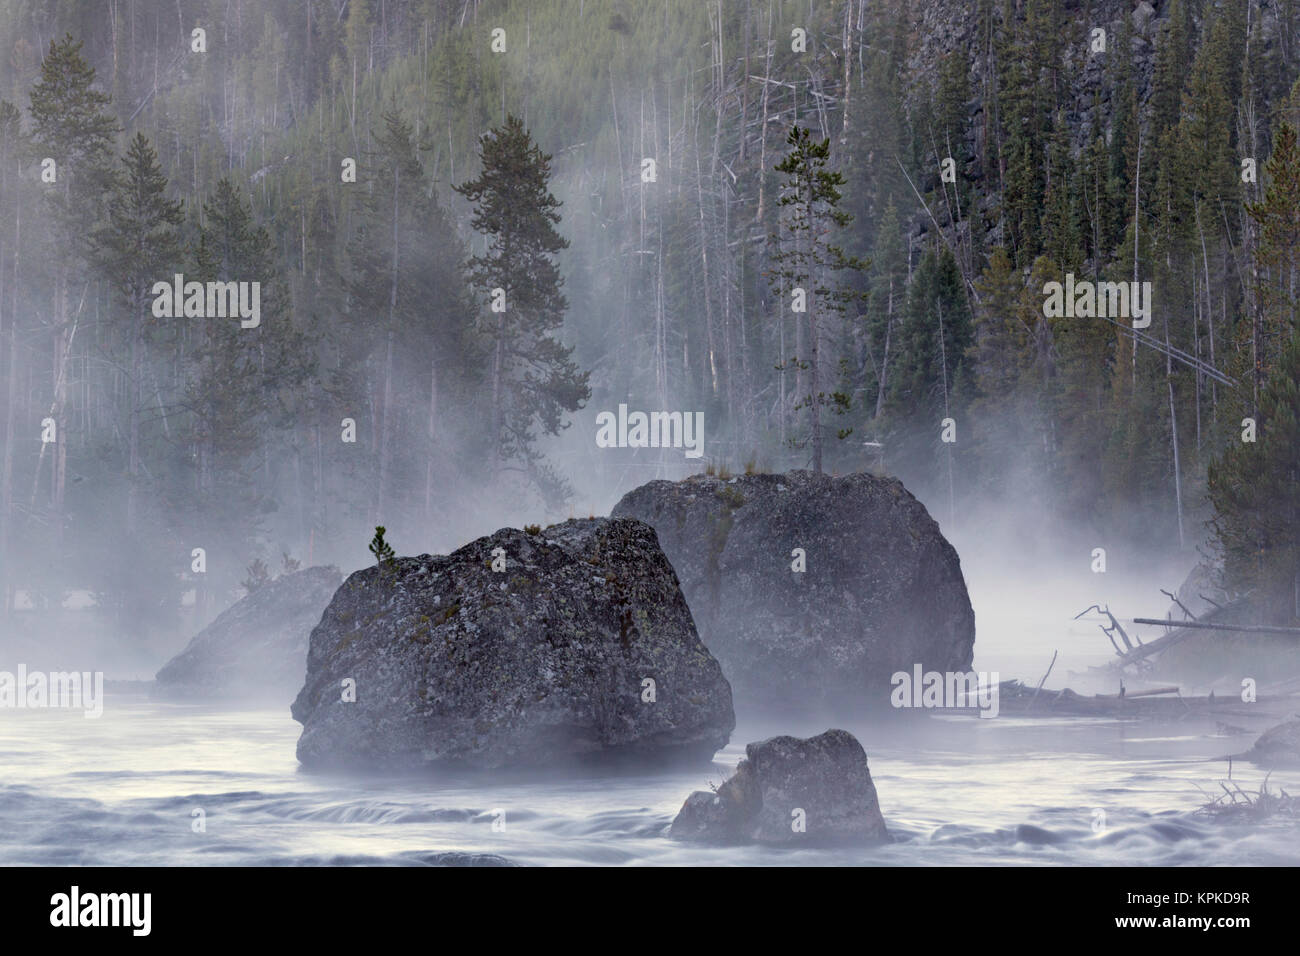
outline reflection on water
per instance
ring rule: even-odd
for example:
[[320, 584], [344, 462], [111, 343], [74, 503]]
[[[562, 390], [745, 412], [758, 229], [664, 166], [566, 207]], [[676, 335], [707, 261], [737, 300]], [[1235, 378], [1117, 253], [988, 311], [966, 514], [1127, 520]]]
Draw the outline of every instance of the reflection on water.
[[[299, 727], [284, 710], [223, 712], [126, 696], [110, 699], [101, 720], [59, 711], [0, 711], [0, 864], [166, 865], [371, 863], [560, 864], [997, 865], [1001, 864], [1256, 865], [1300, 863], [1300, 830], [1287, 821], [1255, 826], [1218, 824], [1193, 812], [1227, 777], [1226, 755], [1247, 750], [1253, 738], [1216, 736], [1214, 724], [1184, 722], [1168, 726], [1083, 719], [916, 719], [880, 727], [845, 725], [863, 742], [894, 844], [867, 849], [791, 850], [701, 847], [674, 843], [662, 835], [688, 793], [719, 782], [733, 770], [746, 742], [781, 732], [804, 736], [826, 730], [825, 723], [740, 727], [713, 765], [694, 772], [553, 779], [461, 775], [345, 776], [304, 773], [293, 758]], [[1232, 779], [1252, 793], [1265, 778], [1262, 770], [1237, 762]], [[1300, 772], [1274, 773], [1269, 786], [1300, 794]]]

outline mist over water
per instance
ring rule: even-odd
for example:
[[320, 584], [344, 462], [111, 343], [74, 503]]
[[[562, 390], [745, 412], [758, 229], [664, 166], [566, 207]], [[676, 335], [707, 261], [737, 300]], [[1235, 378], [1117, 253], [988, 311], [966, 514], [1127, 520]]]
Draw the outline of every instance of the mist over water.
[[[6, 779], [0, 787], [0, 857], [8, 864], [183, 865], [486, 863], [497, 857], [524, 865], [732, 865], [1150, 865], [1297, 864], [1300, 854], [1286, 824], [1237, 826], [1213, 822], [1193, 812], [1227, 772], [1221, 756], [1241, 747], [1240, 738], [1215, 738], [1212, 726], [1190, 721], [1169, 726], [1077, 719], [1011, 720], [925, 719], [883, 728], [848, 725], [868, 751], [871, 770], [894, 843], [872, 848], [787, 850], [688, 846], [663, 837], [687, 792], [719, 783], [733, 771], [747, 741], [775, 733], [814, 734], [825, 726], [741, 720], [732, 742], [707, 769], [647, 775], [577, 775], [554, 778], [437, 774], [404, 776], [319, 774], [300, 771], [292, 754], [299, 728], [284, 709], [233, 711], [154, 703], [126, 694], [112, 699], [102, 721], [51, 711], [25, 713], [0, 725]], [[1239, 765], [1232, 778], [1248, 791], [1258, 787], [1264, 773]], [[1274, 774], [1269, 785], [1295, 791], [1300, 774]], [[206, 832], [193, 831], [194, 810], [203, 810]], [[505, 829], [492, 828], [503, 809]]]
[[[70, 708], [0, 708], [0, 865], [494, 864], [1015, 865], [1300, 864], [1294, 822], [1224, 823], [1196, 811], [1225, 787], [1300, 791], [1300, 774], [1234, 761], [1298, 699], [1225, 716], [1136, 719], [908, 712], [792, 715], [750, 700], [711, 766], [653, 771], [322, 773], [301, 768], [289, 698], [204, 703], [153, 697], [157, 671], [265, 577], [329, 563], [346, 576], [376, 564], [366, 545], [381, 522], [398, 556], [446, 555], [494, 531], [604, 516], [646, 481], [808, 470], [898, 478], [956, 550], [976, 620], [972, 671], [1056, 695], [1142, 689], [1147, 674], [1102, 669], [1117, 658], [1091, 607], [1157, 620], [1206, 551], [1236, 574], [1234, 595], [1286, 591], [1297, 551], [1296, 430], [1285, 431], [1300, 347], [1286, 353], [1300, 254], [1276, 242], [1300, 187], [1300, 157], [1280, 122], [1300, 119], [1298, 12], [1283, 4], [1095, 4], [843, 3], [618, 3], [608, 0], [203, 4], [0, 2], [0, 672], [103, 674], [109, 685], [101, 717]], [[689, 793], [723, 783], [754, 740], [846, 728], [863, 744], [891, 842], [867, 849], [720, 848], [673, 842], [665, 833]], [[785, 281], [802, 251], [777, 165], [797, 152], [799, 130], [827, 144], [827, 172], [843, 176], [842, 222], [821, 209], [823, 232], [863, 262]], [[473, 184], [517, 127], [537, 190], [527, 246], [551, 250], [506, 270]], [[1132, 275], [1145, 324], [1117, 325], [1045, 294]], [[1171, 678], [1180, 695], [1234, 700], [1247, 681], [1296, 670], [1294, 644], [1205, 679]], [[679, 446], [633, 447], [604, 430], [628, 409], [690, 423]], [[1269, 577], [1249, 575], [1258, 528], [1275, 530]], [[798, 312], [791, 296], [825, 283], [822, 312]], [[1207, 523], [1215, 515], [1236, 532], [1236, 563]], [[270, 671], [280, 663], [251, 640], [242, 663]], [[1097, 25], [1112, 25], [1110, 54], [1082, 46]], [[207, 304], [185, 304], [184, 279], [208, 283]], [[1165, 629], [1125, 623], [1131, 636], [1150, 642]], [[134, 220], [121, 211], [146, 193], [153, 203]], [[1223, 488], [1256, 490], [1235, 512]], [[1248, 142], [1254, 179], [1237, 172]]]
[[[289, 717], [288, 702], [249, 709], [151, 700], [142, 687], [111, 687], [101, 720], [61, 711], [6, 711], [0, 721], [0, 749], [7, 776], [0, 789], [0, 857], [5, 863], [98, 865], [423, 864], [624, 865], [1220, 865], [1246, 859], [1258, 865], [1300, 863], [1289, 822], [1230, 826], [1194, 812], [1229, 779], [1226, 757], [1247, 750], [1254, 736], [1226, 735], [1216, 721], [1198, 718], [1169, 722], [1061, 717], [951, 717], [913, 712], [872, 724], [827, 715], [796, 718], [740, 709], [731, 742], [708, 767], [652, 773], [569, 773], [558, 775], [433, 772], [415, 775], [318, 773], [301, 770], [293, 754], [301, 726]], [[1046, 690], [1116, 693], [1115, 682], [1086, 672], [1113, 659], [1113, 650], [1093, 620], [1070, 620], [1090, 604], [1109, 604], [1118, 616], [1162, 614], [1168, 603], [1158, 589], [1175, 587], [1186, 570], [1178, 560], [1113, 555], [1105, 575], [1088, 568], [1094, 534], [1040, 525], [1041, 538], [1027, 533], [1036, 516], [964, 512], [951, 531], [974, 607], [977, 631], [972, 669], [1036, 685], [1058, 651]], [[893, 843], [873, 848], [788, 850], [684, 845], [664, 836], [687, 793], [721, 783], [733, 772], [746, 743], [779, 734], [812, 736], [831, 726], [847, 728], [863, 743]], [[112, 642], [73, 626], [20, 650], [6, 645], [0, 668], [20, 659], [33, 669], [101, 668], [110, 680], [147, 680], [188, 638], [150, 648]], [[625, 468], [621, 485], [589, 491], [592, 511], [605, 514], [622, 492], [640, 482], [636, 469]], [[1237, 761], [1230, 780], [1252, 794], [1265, 780], [1265, 771]], [[531, 519], [505, 510], [481, 523], [480, 531]], [[1273, 772], [1268, 786], [1296, 792], [1300, 773]], [[193, 811], [202, 809], [207, 830], [192, 831]], [[499, 810], [505, 810], [505, 831], [492, 829]], [[931, 514], [944, 526], [941, 501]]]

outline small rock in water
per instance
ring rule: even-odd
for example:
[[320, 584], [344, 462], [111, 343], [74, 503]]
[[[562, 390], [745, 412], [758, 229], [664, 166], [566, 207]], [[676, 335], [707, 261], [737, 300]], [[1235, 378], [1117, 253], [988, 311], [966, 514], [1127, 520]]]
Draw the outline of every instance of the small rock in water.
[[713, 792], [697, 791], [689, 796], [671, 826], [670, 836], [677, 840], [726, 844], [756, 843], [785, 846], [813, 845], [817, 846], [865, 844], [889, 839], [868, 767], [867, 755], [855, 737], [844, 730], [832, 729], [809, 739], [781, 736], [749, 744], [735, 774]]

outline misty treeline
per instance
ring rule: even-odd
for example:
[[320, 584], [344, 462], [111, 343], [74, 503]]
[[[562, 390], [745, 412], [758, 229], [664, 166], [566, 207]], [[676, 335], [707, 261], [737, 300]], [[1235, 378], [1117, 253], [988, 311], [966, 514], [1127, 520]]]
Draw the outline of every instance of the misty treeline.
[[[707, 459], [718, 467], [880, 469], [901, 477], [949, 528], [982, 509], [1010, 508], [1030, 534], [1050, 521], [1092, 529], [1087, 543], [1192, 550], [1214, 525], [1236, 589], [1266, 589], [1283, 611], [1300, 562], [1295, 317], [1300, 241], [1296, 4], [1169, 0], [1151, 20], [1121, 0], [623, 2], [612, 0], [190, 0], [69, 5], [0, 0], [0, 368], [4, 368], [0, 548], [6, 609], [18, 587], [49, 603], [66, 587], [88, 587], [133, 628], [164, 620], [190, 587], [219, 606], [253, 560], [357, 560], [377, 523], [401, 552], [453, 546], [492, 515], [565, 517], [570, 485], [620, 490], [683, 466], [678, 448], [631, 455], [594, 447], [594, 413], [618, 407], [705, 412]], [[154, 319], [139, 289], [173, 275], [262, 282], [261, 327], [243, 330], [236, 319]], [[1076, 278], [1153, 282], [1152, 322], [1136, 344], [1127, 320], [1044, 317], [1044, 283]], [[823, 204], [801, 239], [788, 188], [824, 144]], [[489, 181], [529, 196], [528, 242], [507, 251], [491, 237], [518, 204], [483, 202]], [[522, 145], [486, 176], [480, 157], [512, 137]], [[812, 312], [792, 309], [795, 280], [807, 280]], [[808, 132], [803, 160], [791, 161], [794, 127]], [[206, 548], [207, 574], [191, 574], [191, 548]], [[56, 183], [41, 181], [43, 158], [58, 162]], [[494, 288], [506, 288], [506, 312], [491, 311]], [[341, 440], [343, 418], [356, 422], [356, 444]], [[1246, 417], [1257, 421], [1257, 442], [1241, 441]], [[57, 442], [42, 441], [42, 420], [57, 422]]]

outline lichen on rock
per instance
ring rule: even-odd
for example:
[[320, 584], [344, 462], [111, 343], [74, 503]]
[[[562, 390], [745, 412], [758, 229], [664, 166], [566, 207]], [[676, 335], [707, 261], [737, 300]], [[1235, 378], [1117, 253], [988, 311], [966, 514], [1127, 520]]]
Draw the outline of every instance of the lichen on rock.
[[[636, 520], [578, 519], [534, 531], [504, 529], [468, 544], [447, 556], [397, 557], [385, 576], [372, 567], [352, 574], [337, 592], [312, 635], [306, 682], [292, 708], [303, 727], [297, 755], [305, 765], [383, 765], [444, 764], [483, 768], [551, 766], [567, 762], [707, 760], [726, 743], [735, 724], [730, 689], [718, 663], [701, 643], [674, 573], [649, 526]], [[346, 700], [340, 688], [346, 678], [355, 681], [355, 700]]]

